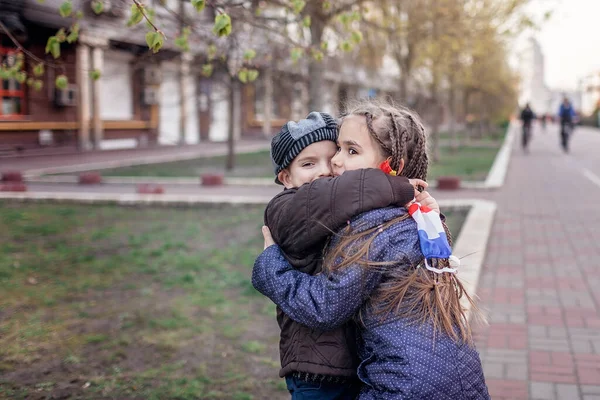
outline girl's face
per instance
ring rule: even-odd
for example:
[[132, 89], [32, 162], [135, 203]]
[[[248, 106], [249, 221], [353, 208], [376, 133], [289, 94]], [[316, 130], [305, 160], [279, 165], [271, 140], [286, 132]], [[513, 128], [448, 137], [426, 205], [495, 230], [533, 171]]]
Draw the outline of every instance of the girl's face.
[[379, 168], [379, 166], [385, 159], [378, 144], [374, 141], [368, 131], [365, 117], [354, 115], [345, 117], [339, 132], [337, 143], [338, 148], [337, 152], [331, 161], [334, 176], [338, 176], [347, 171], [365, 168]]

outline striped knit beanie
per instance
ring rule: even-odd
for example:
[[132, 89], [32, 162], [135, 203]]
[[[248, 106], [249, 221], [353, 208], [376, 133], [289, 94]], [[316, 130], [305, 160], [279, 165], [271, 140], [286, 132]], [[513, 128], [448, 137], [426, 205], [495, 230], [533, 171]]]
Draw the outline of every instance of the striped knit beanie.
[[321, 141], [327, 140], [336, 142], [338, 133], [338, 127], [337, 123], [333, 117], [327, 113], [311, 112], [306, 119], [299, 120], [298, 122], [290, 121], [285, 124], [277, 135], [273, 137], [271, 144], [271, 159], [273, 164], [275, 175], [275, 183], [282, 184], [277, 177], [278, 173], [290, 165], [303, 149], [312, 144]]

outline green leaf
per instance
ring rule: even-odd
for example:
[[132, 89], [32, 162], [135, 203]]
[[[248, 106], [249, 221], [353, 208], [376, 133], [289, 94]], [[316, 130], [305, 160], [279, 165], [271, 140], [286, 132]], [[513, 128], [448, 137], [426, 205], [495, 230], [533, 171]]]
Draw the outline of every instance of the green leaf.
[[63, 90], [67, 88], [68, 84], [68, 78], [64, 75], [60, 75], [56, 77], [55, 84], [56, 88]]
[[299, 48], [295, 48], [291, 50], [290, 55], [291, 58], [293, 62], [296, 62], [302, 57], [303, 53], [303, 49]]
[[26, 73], [24, 71], [20, 71], [15, 74], [15, 79], [21, 84], [22, 84], [26, 81], [27, 77]]
[[259, 75], [259, 71], [255, 69], [251, 69], [249, 70], [248, 71], [248, 80], [249, 82], [253, 82], [257, 79]]
[[44, 4], [46, 0], [38, 0], [36, 1], [40, 4]]
[[135, 3], [131, 5], [131, 14], [129, 19], [127, 22], [127, 26], [129, 27], [134, 26], [140, 23], [143, 19], [143, 14]]
[[216, 16], [214, 25], [213, 29], [213, 33], [217, 36], [221, 37], [230, 35], [232, 29], [231, 20], [229, 15], [223, 13]]
[[248, 70], [245, 68], [244, 68], [239, 71], [238, 76], [239, 80], [243, 83], [247, 83], [248, 79]]
[[308, 28], [309, 27], [311, 26], [311, 17], [308, 15], [304, 17], [303, 22], [303, 26]]
[[187, 35], [182, 35], [175, 38], [174, 43], [181, 51], [185, 52], [189, 52], [190, 50], [188, 39]]
[[295, 14], [300, 14], [304, 8], [306, 4], [306, 2], [302, 0], [293, 0], [292, 3], [293, 10]]
[[325, 51], [327, 50], [329, 45], [328, 42], [324, 41], [326, 42], [322, 42], [321, 45], [321, 49]]
[[348, 52], [352, 50], [353, 49], [353, 45], [348, 41], [343, 41], [340, 46], [343, 51]]
[[210, 60], [214, 59], [217, 53], [217, 49], [215, 45], [209, 45], [207, 51], [207, 55], [209, 60]]
[[78, 10], [75, 15], [76, 18], [79, 19], [83, 19], [84, 15], [82, 10]]
[[160, 33], [155, 31], [151, 31], [146, 34], [146, 42], [148, 46], [153, 52], [153, 53], [157, 53], [162, 47], [164, 42], [164, 38], [163, 37]]
[[95, 0], [91, 3], [91, 7], [95, 14], [99, 15], [100, 14], [104, 11], [104, 4], [102, 0]]
[[23, 64], [24, 64], [22, 59], [18, 59], [17, 57], [17, 60], [12, 68], [12, 69], [16, 71], [21, 71], [19, 70], [23, 69]]
[[33, 84], [33, 87], [35, 91], [39, 91], [41, 90], [43, 86], [43, 82], [40, 80], [35, 80]]
[[352, 41], [356, 44], [358, 44], [362, 42], [363, 38], [363, 36], [361, 32], [359, 31], [353, 31], [351, 35]]
[[213, 71], [213, 65], [211, 64], [204, 64], [202, 67], [202, 75], [206, 77], [210, 77], [212, 75]]
[[205, 0], [191, 0], [191, 3], [196, 10], [198, 12], [202, 12], [205, 7]]
[[64, 28], [62, 28], [56, 33], [56, 37], [59, 43], [61, 43], [65, 42], [67, 37]]
[[90, 71], [89, 75], [92, 80], [97, 81], [101, 76], [101, 72], [97, 69], [93, 69], [95, 70]]
[[42, 63], [40, 63], [36, 65], [33, 70], [34, 76], [39, 77], [43, 75], [44, 73], [44, 64]]
[[329, 1], [324, 1], [323, 4], [323, 10], [327, 12], [328, 11], [331, 9], [331, 2]]
[[60, 15], [64, 18], [71, 16], [73, 10], [73, 6], [70, 0], [67, 0], [62, 3], [59, 7], [59, 11]]
[[27, 84], [27, 86], [31, 87], [33, 85], [34, 79], [32, 78], [28, 78], [26, 82]]
[[79, 30], [80, 28], [78, 23], [76, 23], [71, 27], [70, 32], [66, 39], [69, 44], [73, 43], [76, 41], [77, 41], [79, 34]]
[[56, 36], [49, 36], [45, 50], [46, 54], [50, 53], [56, 59], [60, 57], [60, 44]]
[[323, 60], [324, 56], [323, 52], [322, 52], [318, 50], [313, 50], [312, 53], [313, 58], [317, 61], [319, 61], [319, 62]]
[[248, 49], [250, 50], [246, 50], [244, 54], [244, 58], [246, 61], [250, 61], [256, 57], [256, 51], [252, 49]]

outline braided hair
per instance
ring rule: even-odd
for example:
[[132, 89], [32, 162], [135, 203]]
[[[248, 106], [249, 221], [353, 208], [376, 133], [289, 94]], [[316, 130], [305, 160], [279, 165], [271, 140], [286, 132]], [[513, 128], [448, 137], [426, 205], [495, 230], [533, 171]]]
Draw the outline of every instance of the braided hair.
[[[348, 108], [346, 116], [353, 115], [364, 116], [369, 134], [377, 144], [385, 158], [390, 158], [390, 167], [399, 172], [402, 159], [404, 162], [404, 166], [399, 175], [414, 179], [421, 179], [426, 180], [428, 167], [428, 158], [426, 142], [427, 139], [424, 126], [419, 117], [414, 111], [406, 108], [383, 103], [373, 100], [363, 100]], [[343, 124], [343, 116], [340, 124]]]

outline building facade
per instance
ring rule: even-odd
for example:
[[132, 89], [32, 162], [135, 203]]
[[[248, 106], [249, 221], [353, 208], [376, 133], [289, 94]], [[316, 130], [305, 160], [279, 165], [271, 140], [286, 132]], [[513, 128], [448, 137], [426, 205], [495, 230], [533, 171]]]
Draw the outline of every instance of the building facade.
[[[39, 92], [13, 79], [3, 79], [0, 91], [0, 152], [7, 152], [63, 148], [86, 150], [142, 147], [152, 145], [194, 144], [204, 141], [222, 141], [227, 139], [231, 123], [237, 138], [267, 138], [288, 120], [301, 118], [308, 113], [307, 73], [305, 68], [274, 67], [271, 71], [262, 70], [258, 80], [251, 84], [241, 85], [235, 93], [227, 74], [217, 70], [210, 78], [202, 75], [201, 67], [206, 59], [206, 44], [190, 42], [192, 52], [183, 54], [169, 41], [156, 55], [149, 52], [145, 42], [146, 26], [127, 28], [125, 23], [129, 17], [131, 0], [103, 0], [104, 12], [98, 16], [92, 12], [92, 0], [72, 0], [73, 9], [83, 11], [79, 39], [73, 44], [61, 43], [61, 58], [55, 60], [45, 53], [46, 39], [71, 23], [70, 19], [61, 18], [56, 11], [63, 0], [24, 0], [20, 2], [0, 0], [0, 20], [9, 32], [0, 31], [0, 61], [8, 65], [23, 48], [27, 54], [24, 67], [29, 72], [38, 63], [33, 57], [48, 63], [42, 76], [43, 88]], [[337, 114], [344, 98], [390, 93], [395, 90], [394, 78], [384, 79], [357, 66], [337, 60], [327, 65], [325, 111]], [[157, 20], [161, 20], [161, 28], [169, 38], [175, 38], [181, 26], [167, 11], [180, 9], [180, 0], [166, 0], [167, 8], [158, 7], [159, 0], [156, 5]], [[55, 88], [56, 75], [66, 75], [69, 82], [67, 89], [61, 90]], [[208, 8], [201, 15], [193, 14], [211, 27], [214, 16]], [[267, 97], [270, 97], [270, 128], [265, 126]], [[92, 70], [101, 70], [101, 77], [95, 81], [89, 76]]]

